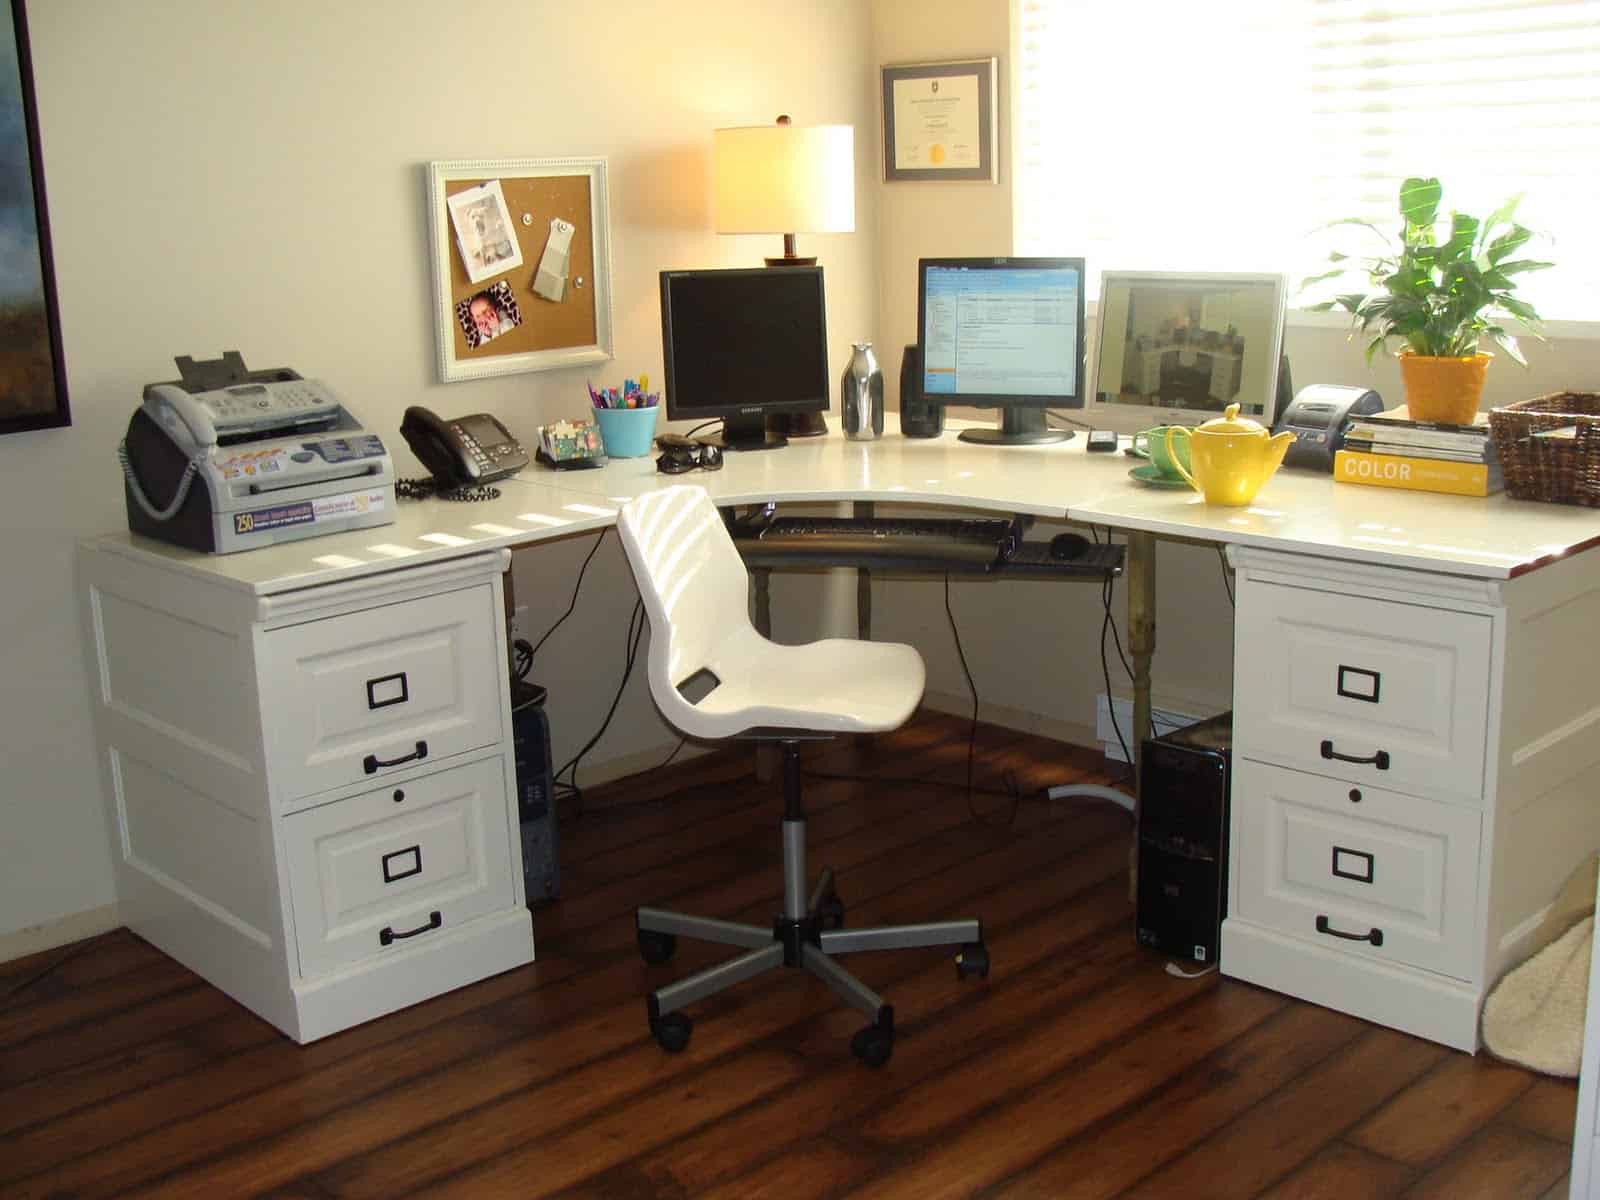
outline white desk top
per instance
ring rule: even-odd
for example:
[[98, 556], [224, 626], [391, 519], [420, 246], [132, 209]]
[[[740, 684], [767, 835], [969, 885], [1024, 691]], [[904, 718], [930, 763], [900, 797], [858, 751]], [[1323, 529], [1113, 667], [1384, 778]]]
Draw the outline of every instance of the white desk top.
[[656, 472], [653, 457], [614, 460], [604, 469], [557, 472], [531, 465], [519, 478], [502, 480], [500, 499], [477, 503], [400, 501], [395, 524], [228, 555], [203, 555], [122, 532], [93, 540], [107, 551], [145, 556], [261, 596], [447, 558], [472, 550], [509, 547], [611, 525], [619, 504], [642, 492], [680, 482], [702, 485], [719, 504], [868, 501], [918, 503], [1050, 517], [1174, 537], [1257, 546], [1333, 558], [1489, 579], [1507, 578], [1600, 541], [1600, 510], [1513, 500], [1500, 495], [1477, 499], [1336, 483], [1325, 474], [1282, 468], [1247, 508], [1209, 506], [1193, 491], [1150, 488], [1128, 477], [1139, 461], [1122, 454], [1086, 454], [1082, 435], [1063, 445], [996, 447], [961, 443], [952, 430], [935, 439], [907, 439], [893, 432], [874, 442], [849, 442], [836, 431], [823, 438], [795, 439], [783, 450], [728, 453], [721, 471], [668, 476]]

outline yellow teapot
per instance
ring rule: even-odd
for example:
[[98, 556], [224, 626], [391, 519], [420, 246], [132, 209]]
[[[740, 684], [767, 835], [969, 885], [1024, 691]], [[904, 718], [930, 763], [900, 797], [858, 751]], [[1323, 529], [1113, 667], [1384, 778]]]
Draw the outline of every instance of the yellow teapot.
[[[1237, 506], [1248, 505], [1281, 464], [1289, 445], [1295, 441], [1294, 433], [1286, 431], [1273, 436], [1257, 421], [1238, 417], [1239, 404], [1228, 404], [1222, 417], [1205, 422], [1192, 431], [1180, 426], [1170, 427], [1166, 434], [1167, 454], [1185, 480], [1210, 503]], [[1178, 435], [1189, 438], [1189, 469], [1184, 469], [1181, 459], [1173, 452], [1173, 438]]]

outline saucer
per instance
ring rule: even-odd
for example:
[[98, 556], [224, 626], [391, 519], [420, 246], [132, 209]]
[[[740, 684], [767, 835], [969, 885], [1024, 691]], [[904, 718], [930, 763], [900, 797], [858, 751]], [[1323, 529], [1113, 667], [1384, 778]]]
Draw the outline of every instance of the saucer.
[[1130, 477], [1147, 486], [1159, 488], [1174, 488], [1189, 489], [1190, 485], [1182, 478], [1170, 478], [1162, 474], [1153, 463], [1130, 469], [1128, 473]]

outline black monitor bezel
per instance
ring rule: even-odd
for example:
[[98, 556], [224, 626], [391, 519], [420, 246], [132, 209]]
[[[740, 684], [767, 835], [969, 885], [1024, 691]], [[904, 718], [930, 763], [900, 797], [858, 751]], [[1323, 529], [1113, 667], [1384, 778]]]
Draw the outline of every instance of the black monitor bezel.
[[[662, 270], [659, 277], [666, 408], [668, 420], [707, 420], [738, 417], [752, 419], [776, 413], [827, 412], [831, 403], [831, 377], [828, 356], [826, 295], [823, 268], [819, 266], [781, 267], [707, 268]], [[685, 406], [678, 388], [672, 332], [671, 281], [680, 278], [755, 276], [770, 277], [775, 273], [813, 276], [816, 281], [818, 303], [821, 311], [821, 357], [818, 365], [821, 393], [818, 397], [799, 400], [765, 400], [757, 404], [743, 403]]]
[[927, 279], [929, 268], [996, 269], [1021, 267], [1040, 270], [1069, 268], [1077, 272], [1079, 282], [1077, 312], [1074, 396], [982, 393], [923, 393], [923, 401], [949, 407], [1056, 409], [1083, 409], [1088, 401], [1085, 394], [1086, 354], [1086, 281], [1085, 258], [1078, 257], [990, 256], [919, 258], [917, 280], [917, 345], [926, 346]]

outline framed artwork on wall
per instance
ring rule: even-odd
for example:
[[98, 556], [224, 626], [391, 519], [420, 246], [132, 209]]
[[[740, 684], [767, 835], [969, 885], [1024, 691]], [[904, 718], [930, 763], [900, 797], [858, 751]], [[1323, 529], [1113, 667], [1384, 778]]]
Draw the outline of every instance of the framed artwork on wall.
[[997, 107], [997, 59], [984, 59], [892, 65], [881, 68], [881, 95], [886, 181], [964, 180], [994, 183], [998, 181], [996, 153]]
[[8, 251], [0, 256], [0, 434], [70, 425], [70, 420], [42, 166], [24, 0], [10, 0], [0, 52], [0, 208], [0, 244]]
[[440, 381], [445, 382], [603, 362], [613, 355], [606, 165], [605, 158], [552, 158], [432, 162], [426, 173]]

